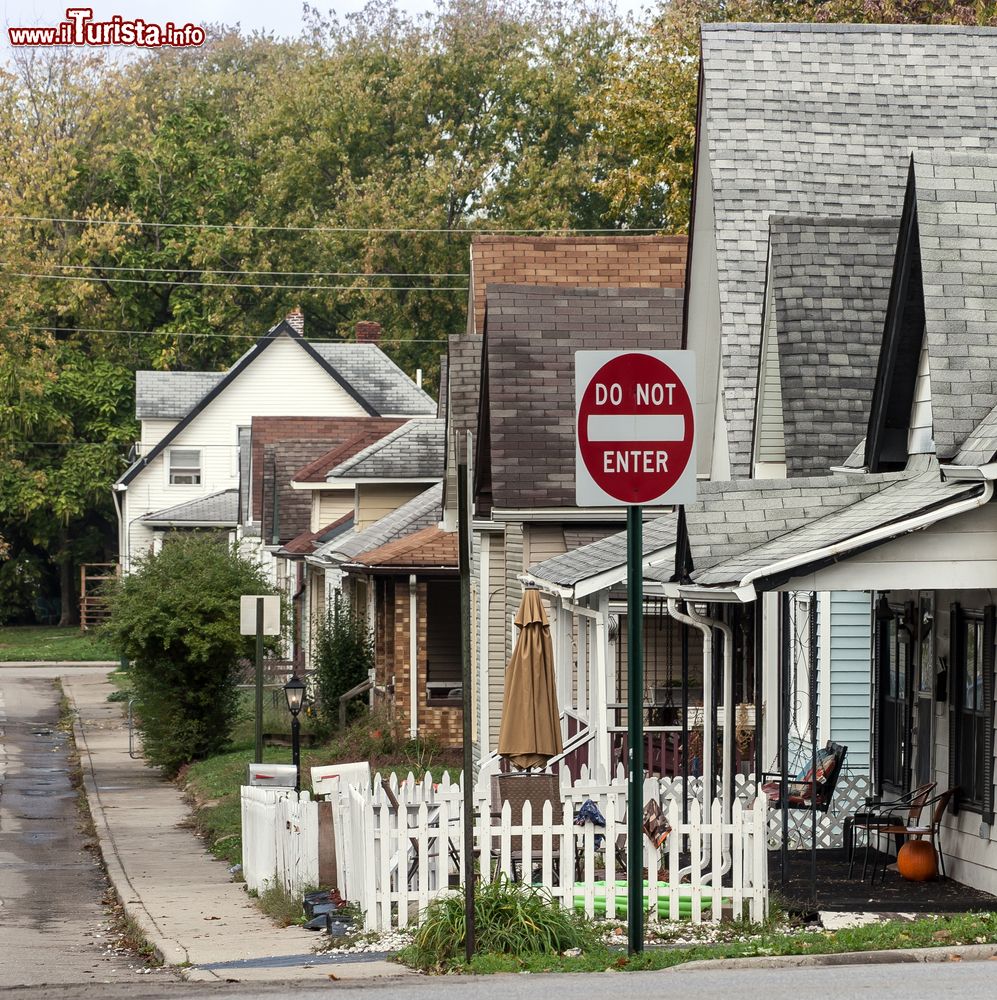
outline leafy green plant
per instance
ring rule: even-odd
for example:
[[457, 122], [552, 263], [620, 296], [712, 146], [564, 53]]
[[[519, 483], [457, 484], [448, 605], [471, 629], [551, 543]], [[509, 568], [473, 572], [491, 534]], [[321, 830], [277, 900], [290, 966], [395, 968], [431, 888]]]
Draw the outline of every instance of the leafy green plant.
[[302, 900], [305, 893], [315, 887], [307, 887], [299, 893], [291, 893], [275, 873], [273, 879], [266, 882], [258, 896], [257, 904], [262, 911], [281, 928], [299, 923], [304, 919], [304, 913]]
[[[349, 600], [337, 592], [332, 606], [318, 623], [314, 651], [314, 659], [317, 675], [320, 718], [329, 729], [339, 725], [339, 701], [341, 696], [367, 679], [374, 666], [373, 638], [370, 629]], [[362, 703], [354, 702], [351, 707], [354, 719]]]
[[[594, 947], [597, 939], [591, 926], [572, 912], [556, 905], [544, 890], [512, 881], [500, 874], [493, 882], [478, 885], [475, 890], [474, 910], [477, 953], [518, 956], [539, 955], [559, 955], [569, 949]], [[411, 945], [400, 954], [401, 960], [412, 966], [427, 970], [440, 969], [463, 962], [465, 913], [463, 891], [438, 898], [429, 906]]]
[[102, 634], [131, 662], [131, 676], [146, 758], [172, 776], [185, 764], [220, 752], [228, 743], [238, 711], [237, 669], [240, 658], [251, 656], [253, 638], [239, 635], [239, 595], [250, 593], [261, 594], [271, 590], [259, 566], [244, 559], [225, 543], [205, 536], [179, 537], [163, 546], [161, 552], [140, 562], [137, 571], [110, 586], [108, 593], [111, 617]]

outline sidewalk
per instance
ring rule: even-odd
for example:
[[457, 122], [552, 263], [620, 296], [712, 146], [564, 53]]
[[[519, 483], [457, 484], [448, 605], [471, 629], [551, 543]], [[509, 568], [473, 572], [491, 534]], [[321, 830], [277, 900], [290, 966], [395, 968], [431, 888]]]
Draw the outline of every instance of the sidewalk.
[[113, 689], [104, 677], [69, 673], [62, 676], [63, 687], [78, 715], [74, 728], [88, 800], [108, 874], [127, 912], [169, 965], [180, 966], [186, 979], [201, 981], [329, 980], [331, 973], [339, 980], [408, 975], [400, 965], [383, 961], [341, 961], [311, 953], [321, 936], [297, 927], [279, 929], [257, 909], [240, 884], [232, 882], [224, 865], [211, 856], [184, 823], [189, 812], [175, 786], [159, 779], [156, 773], [128, 755], [128, 735], [120, 704], [105, 700]]

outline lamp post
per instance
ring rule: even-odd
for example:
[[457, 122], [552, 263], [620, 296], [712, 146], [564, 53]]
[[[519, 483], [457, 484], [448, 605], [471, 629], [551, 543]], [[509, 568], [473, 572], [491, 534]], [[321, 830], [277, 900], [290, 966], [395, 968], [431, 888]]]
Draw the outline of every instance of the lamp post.
[[300, 753], [300, 723], [298, 717], [302, 707], [306, 688], [304, 682], [294, 673], [283, 688], [289, 710], [292, 716], [292, 762], [296, 770], [296, 780], [295, 789], [296, 793], [300, 793], [301, 783]]

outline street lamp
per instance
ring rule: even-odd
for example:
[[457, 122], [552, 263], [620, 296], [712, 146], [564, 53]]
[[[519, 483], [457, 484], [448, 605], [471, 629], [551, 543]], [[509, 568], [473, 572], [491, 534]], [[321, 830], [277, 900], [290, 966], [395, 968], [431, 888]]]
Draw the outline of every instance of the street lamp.
[[306, 689], [304, 682], [294, 673], [283, 688], [289, 710], [292, 716], [292, 762], [296, 770], [296, 780], [295, 791], [300, 794], [301, 779], [300, 756], [300, 725], [298, 717], [302, 707]]

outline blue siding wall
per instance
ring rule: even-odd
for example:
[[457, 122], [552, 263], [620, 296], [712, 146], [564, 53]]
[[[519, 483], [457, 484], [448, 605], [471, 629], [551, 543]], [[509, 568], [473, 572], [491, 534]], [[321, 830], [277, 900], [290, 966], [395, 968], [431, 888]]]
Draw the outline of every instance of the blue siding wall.
[[854, 773], [868, 773], [870, 761], [870, 718], [872, 669], [871, 663], [872, 612], [870, 595], [862, 592], [832, 592], [830, 596], [831, 615], [830, 684], [830, 735], [833, 740], [848, 746], [847, 767]]

